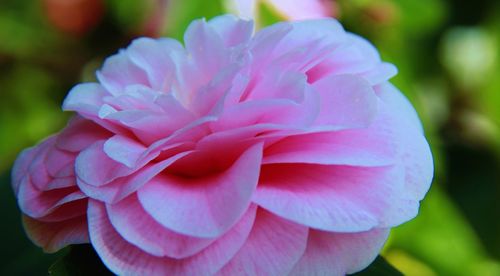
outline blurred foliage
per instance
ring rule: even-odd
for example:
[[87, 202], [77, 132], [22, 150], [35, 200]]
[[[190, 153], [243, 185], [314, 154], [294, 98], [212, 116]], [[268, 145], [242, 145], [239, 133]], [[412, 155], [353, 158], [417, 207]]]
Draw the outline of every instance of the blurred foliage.
[[[436, 177], [430, 192], [421, 205], [421, 211], [416, 219], [393, 230], [383, 254], [387, 260], [406, 275], [500, 275], [500, 77], [500, 2], [493, 0], [337, 0], [336, 13], [346, 29], [369, 38], [379, 49], [384, 60], [392, 62], [399, 68], [399, 74], [392, 80], [412, 101], [421, 117], [435, 157]], [[0, 196], [3, 221], [0, 275], [41, 275], [60, 254], [48, 255], [32, 245], [24, 235], [14, 197], [9, 184], [9, 169], [20, 150], [34, 144], [62, 127], [69, 116], [60, 111], [60, 105], [67, 91], [78, 82], [92, 80], [103, 59], [126, 45], [136, 36], [169, 36], [182, 40], [184, 29], [195, 18], [209, 18], [225, 12], [222, 0], [147, 0], [143, 1], [121, 0], [1, 0], [0, 5], [0, 131]], [[260, 3], [257, 26], [263, 27], [283, 19], [269, 6]], [[64, 266], [56, 267], [63, 272]]]

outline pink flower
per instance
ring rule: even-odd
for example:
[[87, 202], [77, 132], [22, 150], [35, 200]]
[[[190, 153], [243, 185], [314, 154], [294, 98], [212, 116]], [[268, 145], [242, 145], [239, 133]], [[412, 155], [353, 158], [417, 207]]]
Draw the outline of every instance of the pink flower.
[[429, 187], [433, 173], [431, 154], [416, 113], [404, 96], [386, 80], [397, 72], [394, 66], [380, 61], [377, 51], [362, 38], [344, 31], [337, 21], [330, 19], [275, 24], [253, 35], [253, 23], [222, 15], [209, 21], [196, 20], [187, 28], [184, 47], [175, 40], [141, 38], [107, 60], [97, 75], [100, 83], [84, 83], [72, 88], [62, 108], [77, 113], [62, 132], [21, 153], [13, 171], [13, 186], [23, 212], [27, 231], [34, 242], [51, 253], [69, 244], [90, 242], [109, 269], [118, 274], [135, 275], [337, 275], [359, 271], [368, 265], [379, 252], [391, 228], [411, 219], [417, 214], [419, 204]]

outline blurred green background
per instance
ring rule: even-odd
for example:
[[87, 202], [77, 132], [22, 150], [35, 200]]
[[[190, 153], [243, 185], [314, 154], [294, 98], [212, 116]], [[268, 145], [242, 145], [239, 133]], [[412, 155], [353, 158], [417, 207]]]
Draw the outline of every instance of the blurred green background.
[[[369, 38], [380, 50], [384, 59], [397, 65], [400, 73], [392, 80], [412, 101], [421, 117], [434, 154], [436, 170], [434, 183], [416, 219], [394, 230], [383, 253], [387, 260], [407, 275], [500, 275], [500, 0], [338, 0], [330, 3], [335, 15], [347, 29]], [[20, 216], [10, 185], [10, 168], [20, 150], [63, 128], [68, 116], [59, 108], [68, 90], [77, 83], [94, 79], [94, 73], [105, 57], [112, 54], [138, 36], [171, 36], [180, 39], [189, 21], [201, 17], [209, 18], [227, 11], [221, 0], [143, 0], [1, 0], [0, 5], [0, 198], [1, 226], [0, 275], [45, 275], [48, 267], [60, 254], [46, 255], [25, 237], [20, 222]], [[275, 9], [265, 4], [260, 4], [258, 22], [260, 27], [282, 19]]]

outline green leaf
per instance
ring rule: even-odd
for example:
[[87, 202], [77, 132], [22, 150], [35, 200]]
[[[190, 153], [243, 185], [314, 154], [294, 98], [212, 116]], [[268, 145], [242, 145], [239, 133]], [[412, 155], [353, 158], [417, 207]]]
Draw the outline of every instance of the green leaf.
[[403, 275], [402, 273], [395, 268], [381, 256], [378, 256], [372, 264], [363, 270], [357, 273], [351, 275], [360, 276], [399, 276]]
[[94, 250], [90, 245], [87, 244], [83, 245], [72, 245], [68, 253], [59, 259], [49, 267], [49, 275], [56, 276], [64, 276], [69, 275], [73, 276], [86, 275], [113, 275], [104, 265]]
[[203, 18], [210, 19], [216, 16], [223, 14], [223, 9], [220, 1], [191, 0], [185, 0], [183, 1], [171, 1], [166, 19], [166, 36], [168, 36], [177, 39], [182, 42], [184, 33], [189, 25], [193, 20]]

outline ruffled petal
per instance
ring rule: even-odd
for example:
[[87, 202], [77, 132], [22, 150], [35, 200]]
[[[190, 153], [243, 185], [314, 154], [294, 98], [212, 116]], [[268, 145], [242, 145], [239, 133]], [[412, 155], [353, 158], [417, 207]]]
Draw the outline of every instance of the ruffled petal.
[[179, 260], [166, 257], [157, 257], [150, 255], [125, 241], [114, 229], [107, 216], [105, 205], [97, 201], [91, 200], [89, 203], [89, 212], [88, 210], [90, 237], [92, 244], [107, 267], [116, 274], [147, 275], [210, 275], [215, 273], [231, 259], [241, 247], [246, 240], [252, 227], [255, 218], [256, 206], [251, 206], [236, 225], [228, 232], [219, 238], [212, 244], [204, 250], [194, 256]]
[[125, 240], [152, 255], [160, 257], [166, 256], [177, 259], [185, 258], [193, 255], [199, 252], [211, 244], [216, 239], [204, 239], [187, 236], [176, 233], [164, 227], [153, 219], [143, 208], [139, 202], [136, 195], [132, 195], [115, 204], [107, 204], [106, 208], [111, 223], [115, 229]]
[[225, 47], [233, 47], [238, 45], [247, 43], [250, 39], [252, 35], [254, 26], [253, 21], [242, 20], [232, 15], [223, 15], [212, 18], [208, 23], [220, 36], [224, 41]]
[[[35, 218], [39, 218], [47, 215], [54, 211], [58, 208], [66, 204], [86, 198], [84, 194], [78, 190], [74, 183], [74, 178], [71, 186], [66, 188], [56, 189], [48, 191], [39, 191], [32, 183], [29, 176], [25, 176], [21, 182], [18, 195], [18, 203], [21, 210], [27, 215]], [[72, 209], [71, 206], [69, 212], [74, 211], [73, 216], [80, 215], [78, 212], [79, 209]]]
[[175, 78], [176, 66], [173, 60], [172, 56], [179, 54], [184, 52], [184, 48], [177, 40], [166, 38], [157, 39], [145, 38], [140, 38], [133, 41], [126, 51], [131, 61], [147, 73], [148, 79], [152, 89], [163, 91], [169, 91]]
[[287, 275], [301, 257], [305, 251], [307, 242], [308, 228], [283, 219], [259, 208], [255, 223], [249, 236], [242, 248], [238, 252], [216, 275]]
[[314, 83], [314, 87], [321, 96], [321, 100], [320, 113], [316, 119], [315, 123], [320, 125], [324, 124], [331, 125], [341, 128], [356, 128], [369, 126], [375, 119], [378, 108], [377, 98], [370, 84], [359, 77], [352, 75], [338, 75], [324, 78], [318, 82]]
[[89, 242], [88, 230], [86, 217], [82, 216], [67, 220], [58, 222], [43, 222], [23, 215], [23, 223], [29, 238], [37, 245], [43, 248], [46, 253], [54, 253], [68, 245], [75, 244], [81, 244]]
[[93, 185], [86, 182], [80, 178], [77, 179], [77, 185], [87, 196], [107, 203], [115, 203], [135, 192], [140, 188], [147, 183], [166, 168], [179, 159], [190, 153], [189, 151], [175, 155], [160, 162], [146, 165], [139, 170], [124, 177], [119, 177], [112, 181], [103, 185]]
[[366, 232], [354, 233], [337, 233], [320, 231], [311, 229], [309, 232], [307, 248], [303, 256], [294, 268], [290, 275], [315, 275], [319, 276], [352, 274], [361, 270], [368, 266], [376, 257], [382, 248], [389, 234], [389, 229], [374, 229]]
[[70, 119], [67, 125], [57, 137], [56, 143], [56, 147], [62, 150], [73, 152], [79, 152], [90, 146], [99, 140], [103, 140], [108, 138], [112, 135], [109, 131], [97, 124], [92, 121], [88, 120], [76, 115]]
[[187, 235], [205, 238], [217, 237], [223, 234], [239, 220], [250, 204], [250, 200], [257, 184], [258, 180], [262, 155], [262, 145], [255, 145], [243, 153], [230, 168], [219, 174], [195, 178], [191, 178], [169, 175], [165, 175], [154, 179], [138, 191], [138, 197], [145, 210], [162, 225], [177, 232]]
[[97, 72], [97, 77], [101, 85], [111, 94], [115, 96], [122, 94], [128, 85], [135, 85], [140, 84], [150, 86], [148, 77], [145, 71], [133, 63], [125, 50], [120, 50], [118, 53], [106, 59], [101, 70]]
[[399, 167], [372, 167], [325, 166], [300, 164], [265, 165], [262, 169], [260, 182], [253, 199], [256, 204], [282, 217], [313, 228], [327, 231], [348, 232], [366, 231], [374, 227], [392, 227], [413, 218], [418, 212], [418, 201], [407, 198], [404, 192], [404, 169]]

